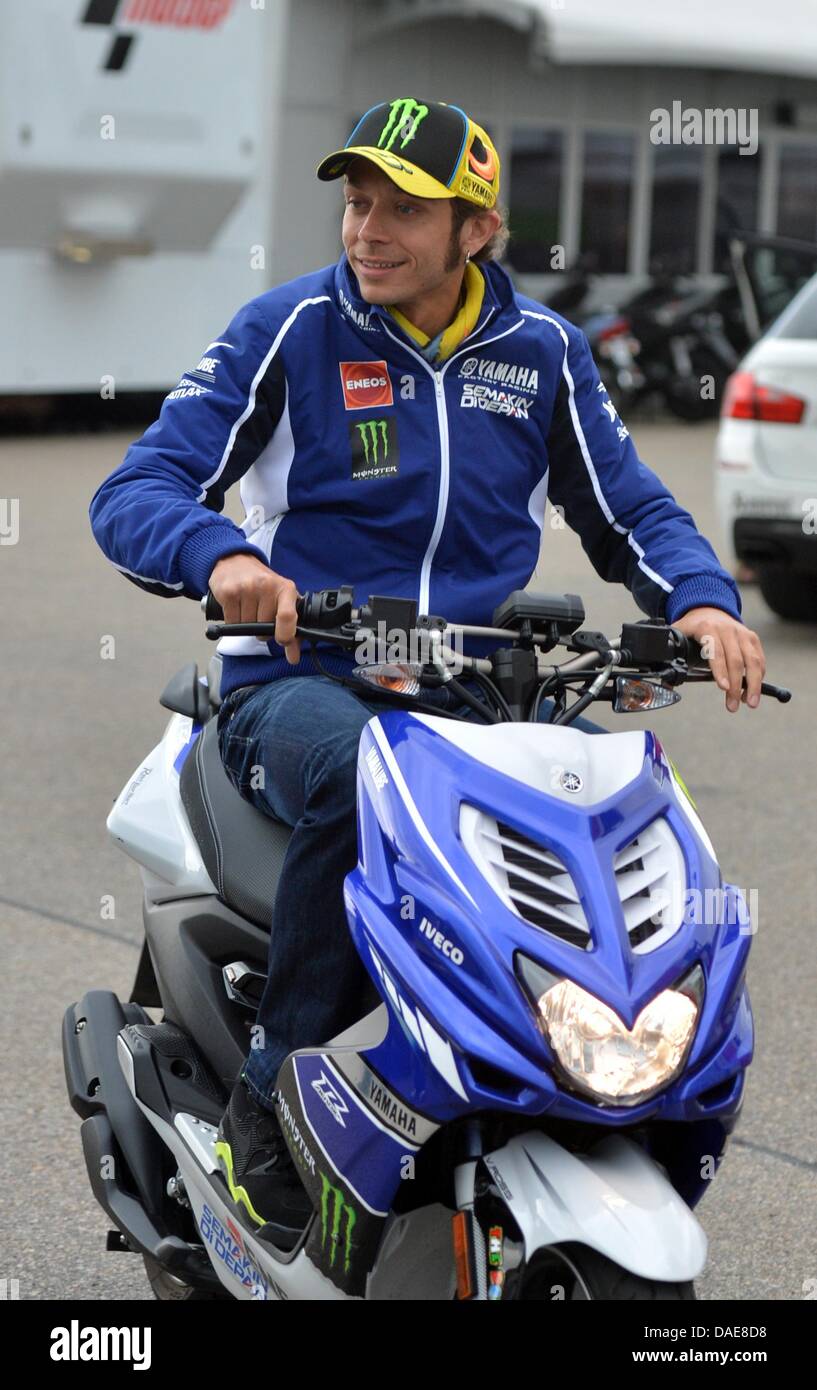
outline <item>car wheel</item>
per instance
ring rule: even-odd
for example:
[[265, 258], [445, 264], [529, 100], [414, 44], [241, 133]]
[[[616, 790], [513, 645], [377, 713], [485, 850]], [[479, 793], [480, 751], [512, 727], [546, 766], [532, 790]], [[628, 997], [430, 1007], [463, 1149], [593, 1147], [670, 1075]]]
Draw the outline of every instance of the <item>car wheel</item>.
[[787, 620], [811, 622], [817, 621], [817, 577], [798, 573], [782, 566], [758, 565], [758, 582], [761, 593], [769, 607], [779, 616]]

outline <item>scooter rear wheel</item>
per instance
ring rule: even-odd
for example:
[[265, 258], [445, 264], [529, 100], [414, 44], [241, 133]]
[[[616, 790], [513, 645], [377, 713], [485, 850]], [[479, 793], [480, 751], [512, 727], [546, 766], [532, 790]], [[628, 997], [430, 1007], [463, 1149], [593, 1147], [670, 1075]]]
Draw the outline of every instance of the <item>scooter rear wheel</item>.
[[569, 1243], [542, 1251], [526, 1277], [521, 1294], [523, 1300], [534, 1301], [575, 1300], [640, 1301], [695, 1301], [696, 1297], [693, 1281], [675, 1283], [651, 1280], [637, 1276], [591, 1248], [577, 1243]]
[[190, 1285], [171, 1273], [149, 1255], [143, 1255], [145, 1268], [155, 1299], [162, 1301], [220, 1301], [224, 1300], [233, 1301], [227, 1290], [203, 1289]]

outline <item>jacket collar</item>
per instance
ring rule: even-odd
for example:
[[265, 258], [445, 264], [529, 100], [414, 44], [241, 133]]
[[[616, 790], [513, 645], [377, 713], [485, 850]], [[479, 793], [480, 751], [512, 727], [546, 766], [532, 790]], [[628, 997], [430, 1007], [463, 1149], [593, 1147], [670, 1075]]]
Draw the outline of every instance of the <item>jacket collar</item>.
[[[384, 351], [386, 342], [396, 340], [416, 352], [416, 346], [383, 307], [370, 304], [362, 298], [357, 280], [344, 250], [336, 265], [334, 275], [335, 298], [340, 312], [365, 340], [379, 344], [379, 350]], [[486, 282], [482, 309], [476, 329], [462, 342], [466, 343], [479, 335], [484, 325], [490, 324], [491, 329], [504, 322], [505, 315], [512, 317], [518, 312], [513, 285], [506, 271], [493, 261], [481, 265]]]

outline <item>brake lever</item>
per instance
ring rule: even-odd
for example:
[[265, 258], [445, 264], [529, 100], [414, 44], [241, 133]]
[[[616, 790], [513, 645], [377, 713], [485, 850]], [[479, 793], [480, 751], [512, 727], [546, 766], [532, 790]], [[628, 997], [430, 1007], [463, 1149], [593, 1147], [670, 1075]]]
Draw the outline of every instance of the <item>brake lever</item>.
[[[216, 622], [208, 624], [205, 630], [206, 640], [217, 641], [223, 637], [244, 636], [253, 636], [262, 641], [275, 641], [275, 623], [244, 623], [232, 624]], [[315, 629], [297, 624], [295, 636], [327, 641], [346, 650], [354, 650], [357, 644], [357, 634], [344, 633], [342, 629]]]
[[[642, 678], [653, 680], [673, 686], [689, 681], [699, 682], [715, 680], [710, 666], [702, 667], [690, 666], [684, 658], [676, 658], [669, 666], [659, 671], [642, 674]], [[761, 694], [777, 700], [781, 703], [789, 703], [792, 697], [792, 690], [764, 681], [761, 685]], [[747, 685], [745, 676], [742, 683], [742, 691], [746, 691]]]

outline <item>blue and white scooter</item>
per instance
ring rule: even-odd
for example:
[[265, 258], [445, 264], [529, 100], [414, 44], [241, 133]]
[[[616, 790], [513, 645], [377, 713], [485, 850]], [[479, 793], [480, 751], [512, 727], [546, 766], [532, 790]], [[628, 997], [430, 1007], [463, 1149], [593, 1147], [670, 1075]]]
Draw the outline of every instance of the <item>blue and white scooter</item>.
[[[590, 735], [569, 725], [594, 700], [608, 699], [617, 711], [655, 709], [677, 702], [681, 682], [711, 678], [694, 644], [657, 622], [625, 625], [617, 641], [580, 629], [585, 610], [576, 596], [513, 593], [485, 630], [419, 617], [411, 601], [375, 599], [357, 610], [349, 589], [301, 597], [299, 634], [314, 645], [353, 648], [388, 626], [423, 649], [417, 663], [373, 662], [357, 676], [396, 706], [369, 720], [360, 740], [358, 784], [359, 862], [343, 886], [350, 930], [381, 1000], [376, 1008], [338, 1038], [291, 1054], [279, 1070], [276, 1100], [284, 1133], [315, 1210], [296, 1245], [233, 1204], [214, 1154], [217, 1125], [246, 1054], [266, 972], [269, 924], [291, 830], [245, 802], [225, 775], [216, 738], [218, 658], [204, 681], [193, 664], [178, 672], [161, 697], [173, 713], [161, 741], [127, 782], [107, 822], [112, 839], [141, 866], [146, 940], [130, 1000], [93, 990], [65, 1014], [64, 1053], [70, 1102], [83, 1118], [82, 1139], [92, 1189], [112, 1223], [107, 1247], [141, 1253], [157, 1297], [164, 1299], [691, 1299], [706, 1258], [706, 1238], [693, 1210], [715, 1173], [739, 1114], [754, 1033], [744, 974], [753, 930], [739, 889], [724, 883], [712, 845], [683, 783], [653, 732]], [[470, 719], [422, 709], [423, 688], [446, 681], [474, 708]], [[274, 626], [214, 623], [207, 635], [274, 638]], [[488, 657], [462, 656], [462, 640], [496, 646]], [[536, 721], [542, 698], [554, 700], [552, 723]], [[556, 666], [548, 654], [561, 643], [573, 656]], [[766, 683], [764, 692], [786, 701], [790, 694]]]

